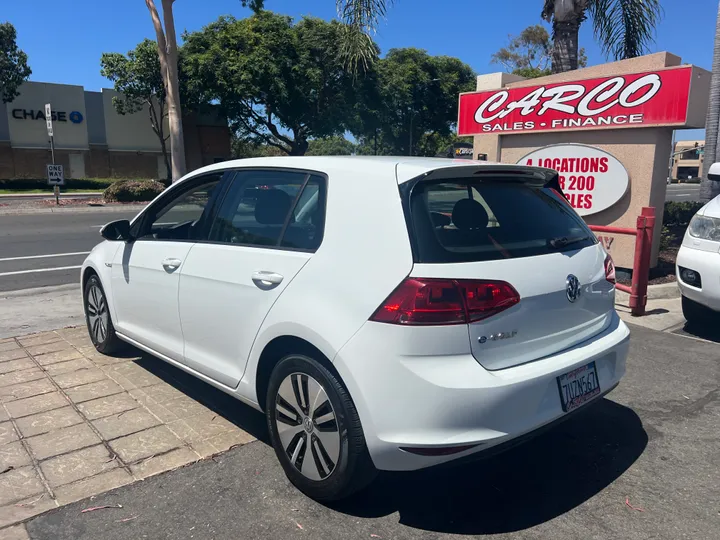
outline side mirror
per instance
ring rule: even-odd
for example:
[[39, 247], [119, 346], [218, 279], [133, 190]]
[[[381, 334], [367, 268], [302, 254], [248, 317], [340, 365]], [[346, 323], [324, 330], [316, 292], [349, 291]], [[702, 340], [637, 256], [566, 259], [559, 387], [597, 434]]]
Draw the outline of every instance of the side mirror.
[[100, 229], [101, 236], [107, 240], [114, 241], [121, 241], [130, 242], [135, 239], [131, 236], [130, 227], [130, 222], [127, 220], [117, 220], [107, 224]]
[[718, 163], [713, 163], [710, 167], [708, 173], [708, 179], [712, 181], [720, 181], [720, 162]]

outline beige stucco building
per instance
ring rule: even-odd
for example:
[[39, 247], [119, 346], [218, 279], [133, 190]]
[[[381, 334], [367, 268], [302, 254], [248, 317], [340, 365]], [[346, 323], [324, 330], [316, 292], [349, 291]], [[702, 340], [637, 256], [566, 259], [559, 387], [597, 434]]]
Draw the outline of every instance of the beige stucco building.
[[671, 179], [683, 182], [690, 180], [698, 180], [702, 175], [702, 170], [704, 158], [704, 140], [698, 140], [694, 141], [680, 141], [676, 142], [673, 150], [673, 163], [671, 175]]
[[[56, 162], [64, 165], [66, 178], [166, 178], [166, 169], [159, 139], [152, 130], [147, 109], [134, 114], [118, 115], [111, 101], [118, 93], [107, 88], [99, 92], [87, 91], [81, 86], [26, 81], [20, 88], [20, 94], [12, 103], [0, 104], [0, 179], [21, 178], [44, 178], [46, 164], [50, 162], [50, 145], [44, 114], [44, 104], [52, 104]], [[187, 166], [189, 170], [230, 158], [230, 135], [226, 120], [218, 117], [189, 115], [183, 121]]]

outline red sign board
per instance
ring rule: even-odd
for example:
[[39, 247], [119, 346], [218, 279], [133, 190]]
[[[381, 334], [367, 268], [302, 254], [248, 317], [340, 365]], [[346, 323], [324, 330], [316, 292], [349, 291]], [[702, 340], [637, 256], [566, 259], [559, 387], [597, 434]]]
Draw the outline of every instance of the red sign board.
[[658, 125], [682, 125], [686, 122], [692, 67], [688, 66], [660, 71], [516, 88], [460, 94], [458, 135], [468, 135], [490, 133], [509, 133], [547, 131], [562, 131], [588, 129], [612, 129]]

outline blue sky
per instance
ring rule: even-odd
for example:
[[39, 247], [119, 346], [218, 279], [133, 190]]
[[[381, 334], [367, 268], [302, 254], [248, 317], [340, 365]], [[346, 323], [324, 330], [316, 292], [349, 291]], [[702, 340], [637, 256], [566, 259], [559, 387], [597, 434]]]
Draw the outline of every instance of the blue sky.
[[[89, 91], [111, 86], [100, 74], [99, 58], [103, 52], [127, 52], [145, 37], [154, 38], [154, 32], [144, 0], [122, 0], [118, 2], [91, 0], [33, 0], [31, 9], [30, 3], [5, 0], [0, 15], [0, 21], [8, 20], [17, 28], [19, 45], [28, 55], [33, 73], [30, 80], [82, 85]], [[489, 63], [492, 53], [507, 43], [509, 34], [516, 35], [526, 27], [539, 22], [542, 0], [467, 0], [463, 2], [439, 2], [435, 0], [397, 0], [388, 13], [387, 20], [381, 23], [376, 39], [382, 50], [412, 46], [426, 49], [429, 53], [455, 56], [467, 63], [478, 73], [501, 71], [500, 67]], [[651, 52], [668, 51], [681, 56], [684, 61], [710, 70], [718, 5], [717, 0], [664, 0], [665, 14]], [[240, 0], [176, 0], [175, 6], [177, 32], [197, 30], [224, 13], [244, 18], [250, 11], [241, 7]], [[266, 8], [293, 16], [312, 15], [328, 19], [336, 16], [334, 0], [266, 0]], [[586, 48], [590, 66], [606, 60], [594, 41], [590, 21], [581, 30], [580, 45]], [[694, 138], [698, 133], [694, 130], [679, 132], [680, 138]]]

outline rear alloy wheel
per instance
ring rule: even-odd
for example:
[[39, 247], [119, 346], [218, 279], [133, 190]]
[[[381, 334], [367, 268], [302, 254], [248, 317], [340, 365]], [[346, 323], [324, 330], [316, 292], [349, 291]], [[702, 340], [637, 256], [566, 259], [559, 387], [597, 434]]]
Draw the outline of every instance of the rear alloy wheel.
[[296, 487], [314, 499], [328, 501], [344, 498], [364, 487], [375, 477], [375, 471], [366, 448], [360, 422], [352, 400], [340, 381], [320, 363], [306, 356], [287, 356], [277, 364], [271, 376], [266, 409], [269, 429], [275, 451], [288, 477]]
[[85, 286], [84, 297], [84, 307], [88, 331], [93, 344], [98, 351], [105, 354], [109, 354], [119, 349], [122, 343], [116, 335], [110, 316], [109, 309], [104, 291], [98, 277], [94, 275], [90, 277]]

